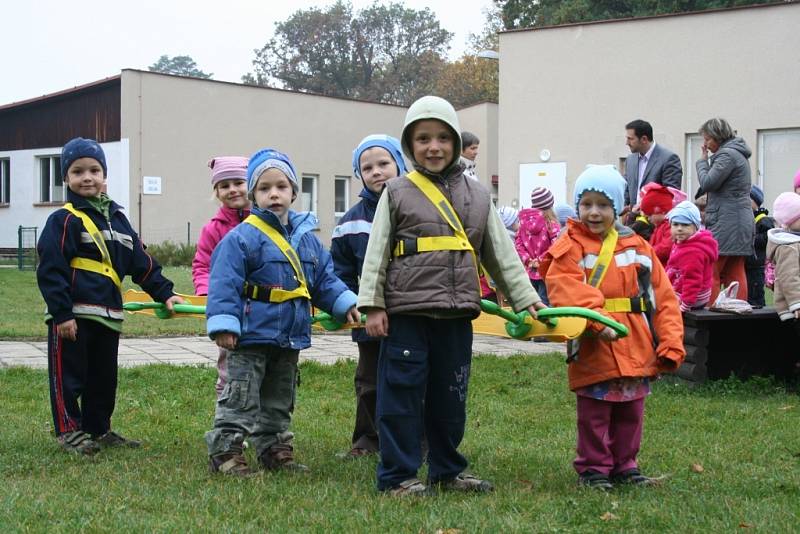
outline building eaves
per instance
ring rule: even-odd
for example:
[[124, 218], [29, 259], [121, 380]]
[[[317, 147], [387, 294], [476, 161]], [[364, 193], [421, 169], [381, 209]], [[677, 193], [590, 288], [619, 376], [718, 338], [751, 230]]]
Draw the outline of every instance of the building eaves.
[[109, 85], [120, 84], [121, 75], [112, 76], [67, 89], [20, 101], [14, 102], [0, 106], [0, 112], [8, 111], [12, 109], [17, 110], [37, 105], [46, 101], [54, 101], [75, 96], [81, 93], [90, 92]]

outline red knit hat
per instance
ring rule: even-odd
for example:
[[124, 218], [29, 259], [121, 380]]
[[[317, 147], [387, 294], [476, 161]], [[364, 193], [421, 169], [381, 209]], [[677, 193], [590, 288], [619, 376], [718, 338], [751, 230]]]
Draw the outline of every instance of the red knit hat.
[[643, 197], [640, 204], [641, 211], [647, 216], [658, 213], [663, 213], [665, 214], [671, 210], [673, 206], [673, 195], [667, 187], [662, 186], [650, 189]]

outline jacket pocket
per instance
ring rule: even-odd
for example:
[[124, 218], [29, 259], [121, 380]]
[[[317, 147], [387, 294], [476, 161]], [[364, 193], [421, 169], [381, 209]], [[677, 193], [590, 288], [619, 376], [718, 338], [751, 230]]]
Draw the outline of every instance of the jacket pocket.
[[428, 354], [426, 349], [408, 346], [403, 346], [387, 344], [384, 355], [387, 360], [384, 367], [386, 374], [386, 380], [390, 385], [400, 387], [415, 387], [424, 383], [426, 379], [428, 370]]

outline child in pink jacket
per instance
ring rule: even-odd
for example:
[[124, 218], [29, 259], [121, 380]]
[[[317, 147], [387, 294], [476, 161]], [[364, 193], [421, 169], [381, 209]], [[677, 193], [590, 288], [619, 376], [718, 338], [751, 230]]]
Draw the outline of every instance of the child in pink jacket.
[[713, 277], [713, 267], [718, 257], [718, 244], [709, 230], [698, 230], [702, 224], [699, 209], [690, 201], [683, 201], [667, 213], [673, 245], [666, 267], [667, 274], [680, 303], [681, 311], [704, 308], [709, 302]]
[[522, 209], [519, 213], [519, 228], [515, 240], [515, 247], [533, 285], [543, 302], [549, 306], [546, 288], [543, 277], [538, 272], [540, 258], [544, 255], [559, 235], [560, 227], [557, 216], [553, 210], [554, 200], [553, 194], [547, 189], [543, 187], [537, 187], [531, 191], [531, 208]]
[[[221, 203], [219, 210], [203, 228], [199, 237], [195, 256], [192, 263], [192, 275], [196, 295], [207, 295], [212, 253], [217, 245], [227, 233], [248, 216], [250, 212], [250, 202], [247, 195], [247, 172], [248, 158], [236, 156], [220, 156], [211, 160], [208, 165], [212, 170], [211, 182], [215, 196]], [[227, 351], [220, 347], [217, 366], [219, 376], [216, 385], [217, 394], [220, 394], [226, 382], [226, 365]]]

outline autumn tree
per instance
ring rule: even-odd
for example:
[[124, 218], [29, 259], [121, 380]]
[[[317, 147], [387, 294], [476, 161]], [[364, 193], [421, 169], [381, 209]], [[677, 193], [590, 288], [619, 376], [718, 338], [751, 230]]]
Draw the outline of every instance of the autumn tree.
[[276, 85], [288, 89], [401, 104], [407, 104], [432, 90], [447, 62], [444, 58], [452, 35], [441, 27], [435, 15], [427, 8], [420, 10], [407, 9], [401, 3], [375, 4], [354, 13], [351, 4], [339, 0], [328, 7], [298, 10], [285, 21], [276, 23], [275, 36], [259, 50], [255, 50], [254, 71], [242, 77], [243, 82], [258, 85]]
[[194, 60], [189, 56], [176, 56], [170, 57], [167, 55], [162, 55], [156, 62], [148, 67], [148, 71], [207, 79], [211, 78], [214, 73], [206, 73], [199, 69]]
[[497, 60], [486, 59], [467, 54], [459, 60], [447, 65], [438, 79], [436, 84], [435, 93], [450, 101], [457, 108], [463, 107], [486, 101], [497, 102], [499, 90], [499, 72]]

